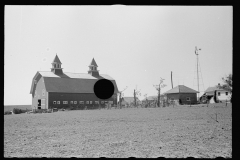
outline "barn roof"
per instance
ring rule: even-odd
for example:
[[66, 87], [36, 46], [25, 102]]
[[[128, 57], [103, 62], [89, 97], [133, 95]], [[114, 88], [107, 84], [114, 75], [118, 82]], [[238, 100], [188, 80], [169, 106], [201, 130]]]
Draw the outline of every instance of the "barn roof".
[[60, 60], [57, 55], [56, 55], [52, 63], [58, 63], [62, 64], [60, 61]]
[[[103, 74], [102, 74], [98, 77], [94, 77], [89, 74], [85, 73], [72, 73], [64, 72], [63, 75], [57, 75], [49, 71], [41, 71], [36, 74], [37, 75], [41, 75], [41, 77], [43, 77], [47, 93], [48, 92], [56, 92], [75, 93], [94, 93], [94, 92], [93, 88], [95, 83], [100, 79], [106, 79], [110, 80], [113, 84], [115, 89], [114, 92], [115, 94], [116, 92], [117, 94], [118, 90], [115, 80], [111, 77], [107, 75]], [[31, 94], [33, 91], [33, 84], [30, 92]]]
[[164, 94], [179, 93], [199, 93], [199, 92], [190, 88], [183, 85], [179, 85], [170, 90], [164, 93]]
[[92, 61], [89, 66], [94, 66], [98, 67], [93, 57]]

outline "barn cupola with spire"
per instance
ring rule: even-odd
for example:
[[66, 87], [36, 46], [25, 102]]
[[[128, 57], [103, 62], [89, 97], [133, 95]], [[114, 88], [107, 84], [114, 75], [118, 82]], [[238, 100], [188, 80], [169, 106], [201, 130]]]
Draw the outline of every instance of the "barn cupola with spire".
[[95, 58], [93, 58], [89, 66], [88, 74], [89, 74], [95, 77], [99, 77], [99, 70], [97, 70], [97, 66], [98, 67], [94, 59]]
[[62, 67], [61, 69], [61, 64], [62, 64], [60, 60], [57, 55], [57, 53], [52, 63], [51, 73], [52, 72], [55, 74], [63, 74], [62, 68], [63, 69]]

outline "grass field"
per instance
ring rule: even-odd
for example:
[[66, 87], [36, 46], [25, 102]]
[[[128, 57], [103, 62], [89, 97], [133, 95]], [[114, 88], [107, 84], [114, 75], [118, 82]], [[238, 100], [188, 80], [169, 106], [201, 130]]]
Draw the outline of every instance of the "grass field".
[[4, 105], [4, 112], [7, 111], [11, 111], [15, 108], [26, 110], [27, 107], [28, 110], [32, 110], [31, 107], [31, 105]]
[[124, 157], [201, 157], [205, 158], [224, 157], [232, 157], [232, 107], [230, 103], [227, 107], [215, 106], [217, 107], [195, 107], [182, 106], [159, 108], [135, 108], [113, 109], [64, 111], [51, 113], [39, 114], [4, 115], [4, 157]]

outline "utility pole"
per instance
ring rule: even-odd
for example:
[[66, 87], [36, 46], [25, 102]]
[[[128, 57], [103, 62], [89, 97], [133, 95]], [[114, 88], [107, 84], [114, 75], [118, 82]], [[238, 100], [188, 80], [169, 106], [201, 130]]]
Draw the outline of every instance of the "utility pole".
[[163, 80], [160, 76], [160, 81], [159, 85], [152, 85], [155, 87], [158, 92], [158, 97], [157, 104], [159, 108], [160, 106], [160, 94], [161, 88], [163, 88], [167, 85], [163, 84], [164, 78]]
[[122, 92], [126, 90], [127, 89], [127, 85], [126, 88], [124, 90], [120, 91], [119, 92], [120, 96], [119, 94], [119, 104], [121, 110], [121, 105], [122, 97], [121, 99]]
[[171, 73], [171, 81], [172, 87], [173, 89], [173, 85], [172, 74], [172, 70]]

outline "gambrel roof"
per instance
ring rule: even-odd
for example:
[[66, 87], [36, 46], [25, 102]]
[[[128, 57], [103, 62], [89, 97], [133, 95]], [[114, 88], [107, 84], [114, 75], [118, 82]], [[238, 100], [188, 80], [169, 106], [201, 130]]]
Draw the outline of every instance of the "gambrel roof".
[[190, 88], [183, 85], [179, 85], [170, 90], [164, 93], [164, 94], [179, 93], [199, 93], [199, 92]]
[[99, 77], [95, 77], [90, 75], [91, 74], [83, 73], [73, 73], [65, 72], [61, 75], [57, 75], [52, 72], [48, 71], [41, 71], [37, 72], [33, 79], [30, 94], [32, 94], [34, 89], [34, 81], [36, 80], [38, 81], [42, 76], [44, 81], [45, 87], [47, 92], [56, 92], [75, 93], [94, 93], [94, 84], [100, 79], [106, 79], [110, 80], [113, 84], [115, 89], [114, 92], [115, 93], [119, 92], [115, 81], [112, 77], [104, 74], [100, 74]]

